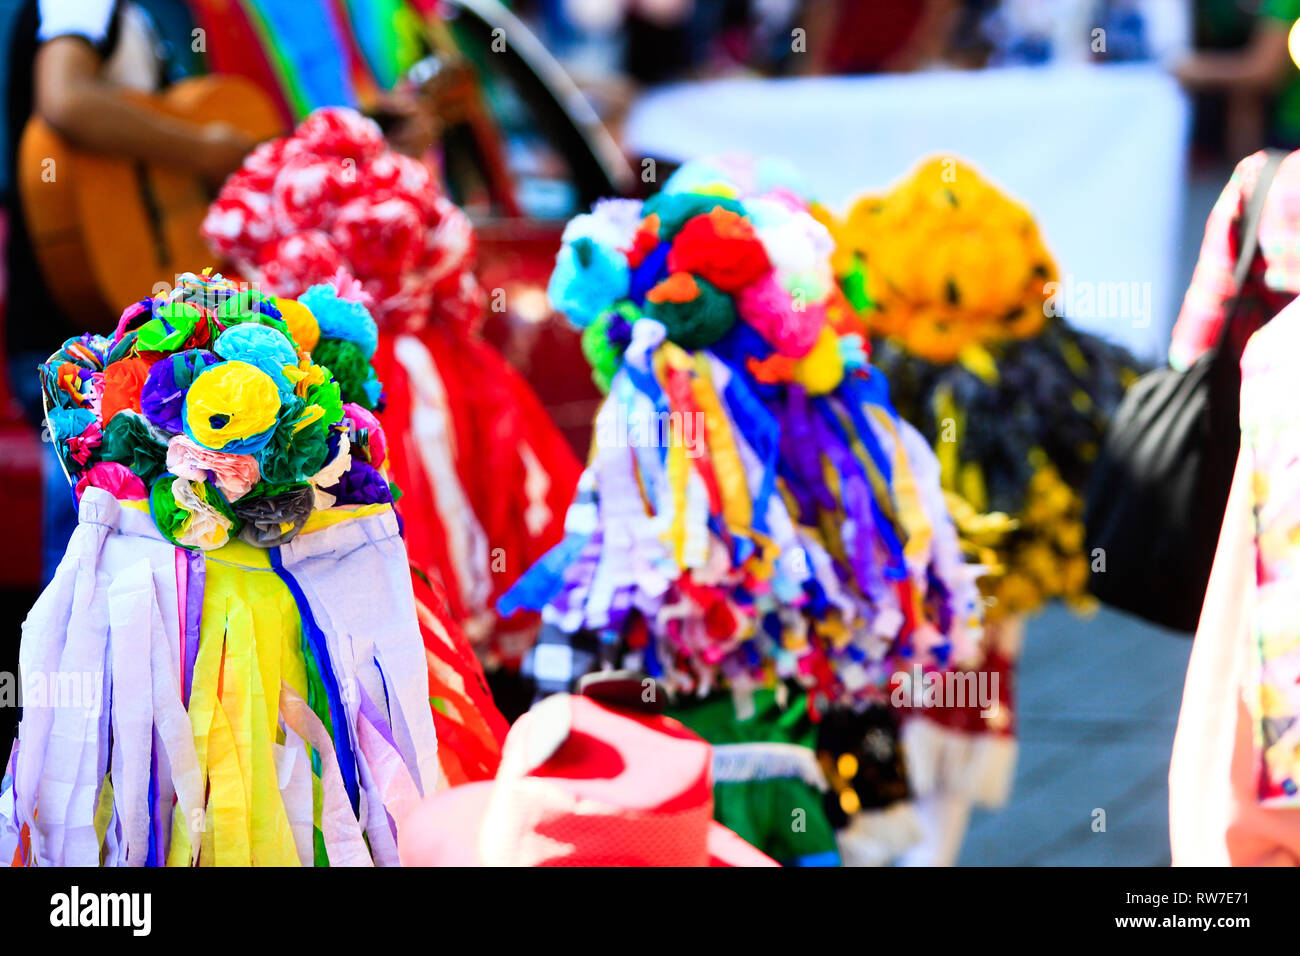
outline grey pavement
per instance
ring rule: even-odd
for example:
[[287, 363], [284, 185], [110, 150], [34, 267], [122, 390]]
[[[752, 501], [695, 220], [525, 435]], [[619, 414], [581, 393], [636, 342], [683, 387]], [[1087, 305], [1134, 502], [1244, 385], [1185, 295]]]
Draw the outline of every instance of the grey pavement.
[[[958, 865], [1044, 865], [1048, 866], [1169, 865], [1167, 767], [1191, 641], [1106, 608], [1088, 620], [1054, 605], [1029, 621], [1017, 684], [1021, 745], [1010, 803], [996, 811], [975, 810]], [[1105, 832], [1093, 832], [1093, 820], [1097, 809], [1105, 810]]]

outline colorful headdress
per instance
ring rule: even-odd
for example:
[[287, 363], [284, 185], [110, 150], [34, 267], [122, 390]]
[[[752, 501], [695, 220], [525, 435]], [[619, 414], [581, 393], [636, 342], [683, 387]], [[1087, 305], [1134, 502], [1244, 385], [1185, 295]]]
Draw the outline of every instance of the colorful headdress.
[[1057, 310], [1053, 290], [1059, 274], [1030, 213], [963, 161], [943, 156], [920, 164], [908, 178], [882, 197], [861, 198], [841, 221], [819, 210], [837, 240], [834, 266], [845, 296], [873, 335], [873, 363], [885, 374], [900, 413], [919, 428], [938, 454], [943, 488], [955, 496], [951, 507], [966, 544], [999, 573], [986, 579], [991, 618], [1027, 612], [1056, 597], [1087, 607], [1088, 558], [1084, 551], [1082, 488], [1106, 423], [1139, 365], [1122, 349], [1071, 328]]
[[649, 201], [608, 200], [568, 224], [550, 286], [551, 301], [581, 327], [596, 378], [609, 392], [597, 416], [591, 459], [567, 518], [567, 538], [502, 600], [502, 608], [543, 607], [544, 620], [564, 632], [596, 631], [614, 656], [628, 652], [672, 690], [702, 694], [724, 682], [741, 691], [780, 679], [798, 680], [824, 702], [880, 700], [894, 671], [905, 661], [932, 667], [975, 652], [981, 608], [973, 567], [963, 563], [938, 485], [936, 461], [920, 437], [892, 412], [883, 379], [866, 364], [861, 337], [837, 332], [838, 294], [830, 266], [831, 238], [776, 168], [738, 159], [687, 164]]
[[[51, 440], [76, 486], [80, 519], [56, 574], [25, 622], [21, 650], [25, 708], [0, 795], [0, 855], [21, 865], [396, 865], [401, 837], [392, 820], [452, 773], [473, 780], [493, 761], [492, 731], [475, 707], [483, 696], [453, 674], [473, 674], [452, 658], [466, 652], [463, 638], [418, 607], [384, 468], [387, 443], [371, 410], [381, 399], [377, 381], [360, 366], [337, 376], [315, 359], [355, 351], [362, 367], [373, 348], [374, 325], [348, 278], [308, 290], [303, 301], [278, 300], [216, 276], [185, 274], [169, 294], [141, 300], [124, 310], [114, 335], [72, 338], [41, 370]], [[431, 696], [454, 712], [452, 761], [440, 765]], [[437, 653], [425, 654], [421, 623], [440, 632]]]
[[443, 195], [431, 171], [423, 163], [388, 149], [378, 125], [347, 108], [322, 108], [309, 115], [291, 136], [261, 144], [226, 183], [203, 223], [203, 235], [215, 251], [233, 261], [262, 287], [278, 295], [297, 296], [343, 269], [358, 279], [373, 301], [375, 318], [396, 328], [415, 328], [431, 320], [476, 322], [482, 310], [482, 295], [471, 272], [475, 246], [473, 231], [465, 214]]
[[347, 277], [309, 289], [298, 302], [270, 297], [215, 275], [185, 274], [168, 295], [139, 300], [124, 311], [113, 337], [86, 335], [69, 340], [41, 369], [49, 433], [79, 499], [88, 487], [102, 488], [121, 500], [146, 500], [158, 530], [172, 543], [188, 549], [214, 550], [235, 537], [264, 548], [292, 541], [315, 511], [341, 505], [391, 502], [392, 493], [382, 473], [384, 438], [371, 412], [381, 403], [382, 389], [367, 358], [374, 350], [375, 325], [363, 303], [343, 296], [357, 292]]
[[1046, 323], [1050, 284], [1057, 279], [1057, 269], [1031, 214], [961, 160], [940, 156], [919, 165], [908, 178], [884, 195], [859, 198], [840, 222], [823, 213], [836, 238], [835, 271], [842, 279], [847, 297], [862, 313], [873, 335], [896, 336], [911, 353], [936, 362], [954, 361], [967, 345], [1030, 337], [1040, 332]]

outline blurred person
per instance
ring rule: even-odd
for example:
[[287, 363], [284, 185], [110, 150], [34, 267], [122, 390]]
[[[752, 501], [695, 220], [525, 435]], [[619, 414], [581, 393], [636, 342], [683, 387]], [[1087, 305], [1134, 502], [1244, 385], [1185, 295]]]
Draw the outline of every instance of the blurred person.
[[[1260, 150], [1239, 163], [1209, 215], [1198, 260], [1174, 328], [1169, 353], [1170, 364], [1177, 369], [1186, 369], [1216, 343], [1225, 320], [1232, 322], [1228, 342], [1234, 354], [1240, 355], [1252, 333], [1300, 294], [1300, 265], [1292, 252], [1300, 238], [1300, 219], [1294, 211], [1295, 198], [1300, 192], [1300, 154], [1292, 154], [1277, 170], [1261, 219], [1258, 247], [1241, 290], [1236, 289], [1233, 273], [1242, 244], [1241, 220], [1268, 154]], [[1235, 312], [1231, 310], [1240, 293], [1241, 305]]]
[[[1294, 796], [1292, 728], [1300, 711], [1294, 698], [1294, 593], [1288, 550], [1295, 539], [1294, 472], [1300, 428], [1295, 397], [1297, 338], [1300, 333], [1300, 273], [1291, 254], [1300, 232], [1293, 208], [1300, 177], [1300, 155], [1293, 153], [1280, 160], [1271, 183], [1263, 182], [1270, 156], [1262, 151], [1242, 160], [1208, 219], [1202, 252], [1174, 332], [1169, 360], [1184, 369], [1218, 343], [1225, 322], [1230, 322], [1224, 346], [1241, 359], [1241, 445], [1186, 680], [1170, 768], [1170, 824], [1174, 865], [1300, 864], [1300, 816]], [[1249, 201], [1259, 188], [1268, 188], [1258, 226], [1258, 247], [1238, 290], [1232, 276], [1242, 246], [1241, 223]]]
[[[1225, 147], [1230, 156], [1245, 155], [1266, 144], [1300, 146], [1300, 74], [1291, 60], [1288, 50], [1288, 33], [1300, 15], [1300, 2], [1296, 0], [1262, 0], [1244, 45], [1235, 50], [1200, 49], [1175, 66], [1175, 74], [1189, 91], [1199, 94], [1218, 94], [1224, 97]], [[1204, 6], [1223, 7], [1223, 3], [1211, 3]]]
[[[141, 7], [122, 0], [28, 0], [19, 16], [8, 54], [7, 169], [15, 169], [19, 139], [28, 120], [35, 115], [79, 149], [191, 170], [216, 187], [256, 143], [239, 131], [223, 123], [193, 124], [148, 111], [120, 94], [123, 89], [155, 91], [164, 83], [163, 50], [152, 22]], [[5, 209], [12, 227], [7, 253], [11, 284], [9, 306], [10, 316], [53, 316], [56, 322], [10, 322], [6, 340], [16, 365], [32, 356], [47, 357], [72, 330], [52, 301], [33, 258], [20, 206], [13, 195], [5, 197]], [[34, 386], [19, 394], [28, 405], [35, 392], [31, 361], [24, 364], [14, 383], [22, 391], [30, 378]]]
[[[77, 149], [191, 170], [215, 187], [236, 168], [255, 143], [239, 131], [223, 123], [191, 124], [143, 108], [122, 95], [122, 90], [157, 90], [165, 80], [164, 50], [150, 16], [139, 6], [120, 0], [28, 0], [19, 12], [7, 57], [6, 167], [13, 183], [19, 141], [27, 121], [37, 115]], [[10, 224], [6, 256], [9, 277], [5, 341], [13, 388], [30, 422], [39, 428], [42, 416], [35, 368], [76, 330], [52, 299], [34, 255], [21, 206], [11, 187], [0, 212]], [[49, 579], [75, 518], [64, 491], [62, 474], [50, 467], [47, 488], [66, 506], [48, 511], [44, 553], [44, 578]]]
[[1300, 711], [1295, 670], [1300, 647], [1296, 613], [1297, 469], [1300, 459], [1300, 407], [1296, 358], [1300, 351], [1300, 304], [1292, 302], [1250, 339], [1241, 361], [1241, 448], [1187, 674], [1169, 772], [1171, 845], [1174, 865], [1300, 865], [1300, 775], [1295, 737]]
[[[1294, 604], [1295, 582], [1282, 569], [1286, 544], [1295, 537], [1294, 462], [1298, 461], [1296, 407], [1298, 306], [1291, 304], [1252, 339], [1243, 358], [1243, 445], [1237, 464], [1212, 571], [1189, 664], [1169, 771], [1172, 865], [1300, 865], [1300, 812], [1294, 801], [1294, 776], [1283, 751], [1295, 725], [1294, 676], [1279, 687], [1274, 675], [1294, 671], [1285, 661], [1295, 655], [1294, 617], [1275, 613]], [[1270, 663], [1260, 651], [1270, 641], [1277, 655]], [[1258, 429], [1267, 417], [1281, 419]]]
[[980, 26], [992, 47], [990, 66], [1036, 65], [1098, 62], [1166, 61], [1186, 53], [1191, 31], [1187, 5], [1178, 0], [997, 0], [979, 5], [987, 8]]
[[807, 30], [808, 55], [795, 60], [795, 72], [811, 75], [904, 72], [924, 68], [942, 59], [962, 5], [959, 0], [882, 0], [868, 4], [843, 0], [807, 0], [797, 22]]

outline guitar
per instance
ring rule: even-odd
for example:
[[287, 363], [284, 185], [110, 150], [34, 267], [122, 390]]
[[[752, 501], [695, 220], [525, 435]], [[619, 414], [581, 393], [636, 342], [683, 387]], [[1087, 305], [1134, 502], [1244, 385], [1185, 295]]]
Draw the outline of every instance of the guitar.
[[[19, 145], [18, 186], [27, 228], [39, 268], [56, 304], [81, 328], [106, 333], [114, 328], [120, 309], [160, 281], [211, 264], [212, 255], [200, 236], [200, 226], [212, 197], [209, 187], [194, 175], [129, 159], [91, 153], [72, 146], [36, 116], [26, 126]], [[224, 121], [260, 141], [280, 134], [283, 126], [274, 104], [256, 85], [241, 77], [216, 75], [184, 80], [156, 95], [122, 91], [131, 100], [162, 114], [197, 123]]]

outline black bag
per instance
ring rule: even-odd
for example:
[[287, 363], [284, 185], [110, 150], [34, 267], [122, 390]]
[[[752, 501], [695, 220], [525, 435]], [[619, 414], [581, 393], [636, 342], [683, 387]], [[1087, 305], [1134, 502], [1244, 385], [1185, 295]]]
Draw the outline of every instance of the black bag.
[[1258, 226], [1267, 192], [1285, 152], [1270, 151], [1240, 223], [1239, 253], [1234, 272], [1237, 295], [1225, 318], [1217, 343], [1184, 372], [1163, 368], [1146, 374], [1129, 389], [1117, 409], [1087, 484], [1085, 517], [1087, 550], [1091, 568], [1090, 589], [1100, 601], [1166, 627], [1190, 633], [1196, 630], [1235, 467], [1239, 445], [1240, 355], [1229, 334], [1242, 302], [1241, 290], [1258, 246]]

